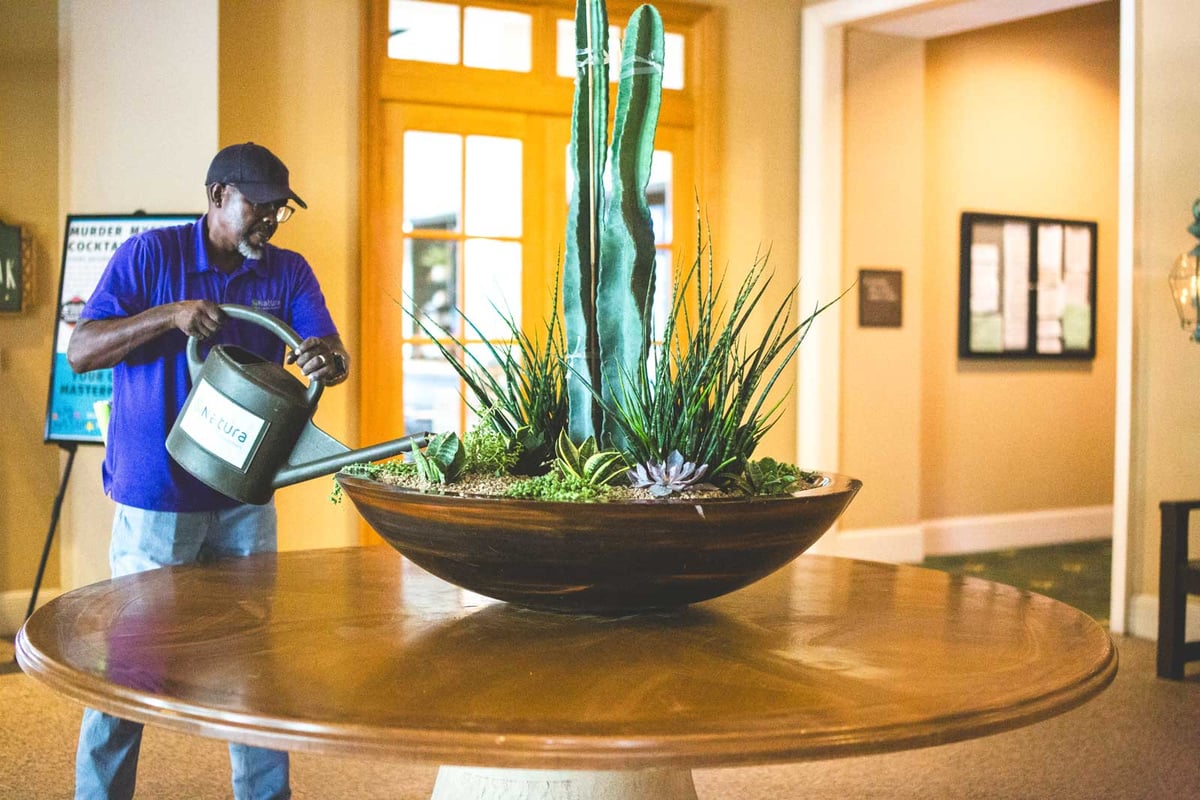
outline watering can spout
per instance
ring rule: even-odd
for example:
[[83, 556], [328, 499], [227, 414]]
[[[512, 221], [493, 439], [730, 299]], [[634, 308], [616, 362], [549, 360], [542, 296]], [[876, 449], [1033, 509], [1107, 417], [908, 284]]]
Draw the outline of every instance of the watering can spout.
[[277, 472], [272, 482], [272, 488], [276, 489], [296, 483], [333, 473], [350, 464], [384, 459], [425, 446], [432, 437], [431, 433], [410, 434], [400, 438], [353, 450], [319, 429], [310, 421], [303, 429], [286, 464]]

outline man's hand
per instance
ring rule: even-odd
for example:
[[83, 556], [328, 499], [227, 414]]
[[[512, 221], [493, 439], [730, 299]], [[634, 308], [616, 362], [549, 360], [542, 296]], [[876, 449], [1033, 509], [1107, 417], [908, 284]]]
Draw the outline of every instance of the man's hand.
[[288, 354], [287, 363], [295, 363], [306, 377], [319, 381], [326, 385], [341, 384], [349, 375], [349, 357], [337, 336], [323, 338], [309, 337], [302, 341], [299, 348]]
[[174, 303], [173, 322], [176, 327], [187, 335], [202, 340], [208, 339], [216, 333], [228, 318], [225, 312], [216, 303], [206, 300], [190, 300]]

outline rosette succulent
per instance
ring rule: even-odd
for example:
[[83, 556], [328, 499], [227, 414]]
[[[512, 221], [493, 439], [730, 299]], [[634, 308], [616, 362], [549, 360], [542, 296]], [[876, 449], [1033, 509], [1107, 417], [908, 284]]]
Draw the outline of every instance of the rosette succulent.
[[664, 497], [698, 485], [708, 470], [708, 464], [697, 465], [693, 462], [686, 461], [676, 449], [662, 463], [651, 460], [630, 469], [627, 474], [633, 487], [648, 489], [654, 497]]

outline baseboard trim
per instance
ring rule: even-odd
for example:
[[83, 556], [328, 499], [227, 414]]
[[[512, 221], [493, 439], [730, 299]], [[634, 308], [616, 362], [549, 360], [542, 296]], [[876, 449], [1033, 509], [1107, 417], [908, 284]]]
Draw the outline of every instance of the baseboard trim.
[[1111, 505], [1054, 509], [1026, 512], [923, 521], [925, 556], [950, 555], [1067, 543], [1072, 542], [1111, 539], [1113, 530]]
[[828, 554], [851, 558], [892, 563], [920, 563], [923, 559], [923, 533], [920, 525], [880, 528], [848, 530], [838, 532], [828, 548], [822, 551]]
[[[30, 590], [0, 592], [0, 635], [10, 638], [14, 636], [24, 622], [30, 598]], [[39, 606], [61, 594], [61, 589], [42, 587], [38, 594]]]
[[[1132, 597], [1127, 623], [1127, 633], [1135, 637], [1156, 640], [1158, 636], [1158, 607], [1159, 603], [1157, 594], [1139, 594]], [[1187, 600], [1185, 634], [1186, 641], [1200, 641], [1200, 598], [1189, 596]]]
[[928, 556], [954, 555], [1083, 541], [1111, 539], [1112, 533], [1112, 505], [929, 520], [910, 525], [838, 531], [829, 542], [822, 540], [819, 552], [855, 558], [896, 563], [918, 563]]

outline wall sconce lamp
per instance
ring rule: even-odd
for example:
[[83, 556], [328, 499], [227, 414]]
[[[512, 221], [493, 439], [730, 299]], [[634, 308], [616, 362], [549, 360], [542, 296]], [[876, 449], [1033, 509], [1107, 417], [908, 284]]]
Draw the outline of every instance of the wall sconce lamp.
[[1179, 256], [1169, 278], [1169, 283], [1181, 324], [1184, 330], [1191, 330], [1191, 339], [1200, 343], [1200, 198], [1193, 203], [1192, 211], [1194, 219], [1188, 230], [1198, 241], [1197, 246]]

